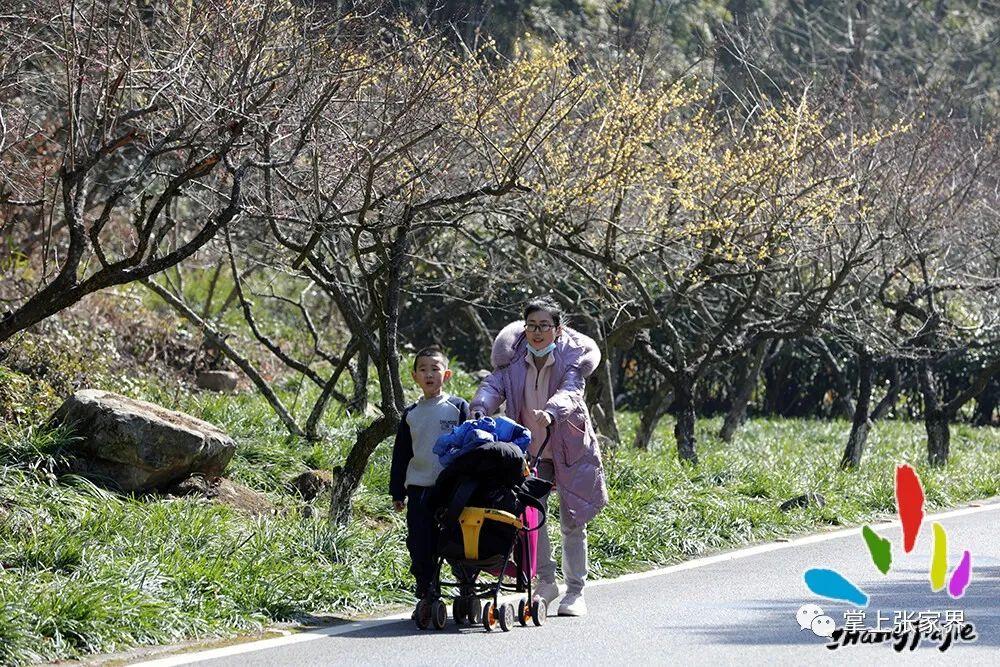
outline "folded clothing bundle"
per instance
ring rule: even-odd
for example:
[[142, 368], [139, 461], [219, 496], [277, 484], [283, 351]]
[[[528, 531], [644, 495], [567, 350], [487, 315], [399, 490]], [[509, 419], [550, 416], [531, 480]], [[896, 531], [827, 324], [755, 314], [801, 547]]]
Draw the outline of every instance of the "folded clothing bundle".
[[515, 444], [523, 453], [527, 451], [531, 441], [531, 433], [527, 428], [506, 417], [484, 417], [477, 420], [470, 420], [453, 427], [452, 431], [439, 437], [432, 451], [438, 455], [441, 465], [446, 468], [458, 457], [486, 443], [505, 442]]

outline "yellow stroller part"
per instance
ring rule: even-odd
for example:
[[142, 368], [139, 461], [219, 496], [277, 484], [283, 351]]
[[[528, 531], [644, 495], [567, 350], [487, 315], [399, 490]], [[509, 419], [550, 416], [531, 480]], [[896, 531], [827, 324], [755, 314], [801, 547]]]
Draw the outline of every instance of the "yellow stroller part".
[[485, 520], [492, 520], [511, 525], [518, 529], [523, 527], [522, 520], [505, 511], [487, 508], [465, 507], [459, 517], [459, 522], [462, 528], [465, 558], [469, 560], [479, 560], [479, 537], [482, 526]]

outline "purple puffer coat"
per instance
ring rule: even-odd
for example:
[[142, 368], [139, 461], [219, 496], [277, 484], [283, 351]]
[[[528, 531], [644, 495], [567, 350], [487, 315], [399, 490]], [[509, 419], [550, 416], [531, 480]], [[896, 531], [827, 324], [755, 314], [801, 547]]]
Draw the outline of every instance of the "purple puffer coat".
[[[544, 408], [555, 417], [547, 450], [552, 456], [562, 511], [576, 524], [588, 523], [609, 501], [597, 438], [584, 399], [585, 378], [592, 373], [600, 361], [600, 350], [593, 339], [568, 327], [564, 327], [553, 352], [554, 362], [549, 375], [548, 401]], [[506, 326], [497, 336], [493, 345], [491, 358], [494, 368], [492, 374], [483, 380], [470, 405], [470, 413], [477, 409], [491, 416], [506, 401], [505, 414], [513, 420], [519, 419], [523, 403], [527, 369], [524, 359], [527, 343], [521, 320]]]

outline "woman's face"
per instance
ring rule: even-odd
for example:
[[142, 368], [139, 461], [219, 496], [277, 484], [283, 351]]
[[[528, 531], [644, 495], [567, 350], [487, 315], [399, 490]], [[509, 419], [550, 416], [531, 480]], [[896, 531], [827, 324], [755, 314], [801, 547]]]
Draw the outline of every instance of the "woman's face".
[[530, 345], [536, 349], [543, 349], [553, 342], [560, 333], [560, 328], [555, 326], [551, 313], [543, 310], [537, 310], [529, 314], [525, 322], [525, 331], [527, 339]]

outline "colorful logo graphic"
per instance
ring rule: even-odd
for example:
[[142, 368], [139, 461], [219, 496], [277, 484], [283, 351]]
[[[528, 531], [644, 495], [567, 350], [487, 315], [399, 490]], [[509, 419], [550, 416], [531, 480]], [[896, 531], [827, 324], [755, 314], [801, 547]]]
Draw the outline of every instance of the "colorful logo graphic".
[[[914, 547], [925, 516], [924, 507], [925, 497], [919, 477], [912, 467], [906, 464], [897, 466], [895, 482], [896, 503], [903, 534], [903, 551], [910, 554]], [[849, 602], [860, 607], [868, 607], [870, 597], [855, 584], [833, 569], [813, 568], [803, 573], [806, 586], [816, 595], [833, 600]], [[933, 536], [931, 565], [929, 574], [931, 589], [936, 592], [943, 589], [948, 567], [947, 534], [942, 525], [936, 522], [932, 524]], [[888, 574], [892, 566], [892, 543], [879, 535], [867, 524], [861, 530], [873, 563], [884, 576]], [[971, 553], [966, 549], [959, 564], [952, 573], [948, 586], [948, 593], [954, 600], [962, 597], [971, 579]]]
[[[939, 651], [947, 650], [953, 643], [976, 641], [975, 625], [965, 621], [963, 613], [959, 610], [945, 612], [943, 625], [940, 613], [928, 611], [916, 613], [896, 612], [896, 621], [890, 630], [882, 627], [882, 611], [878, 615], [878, 626], [869, 629], [862, 624], [870, 598], [868, 594], [836, 570], [825, 568], [810, 568], [804, 574], [805, 584], [813, 594], [832, 600], [851, 603], [859, 608], [846, 614], [843, 628], [837, 628], [835, 621], [816, 604], [805, 604], [797, 610], [796, 619], [801, 630], [809, 629], [817, 636], [828, 638], [827, 648], [834, 650], [841, 646], [890, 642], [897, 652], [907, 648], [914, 650], [923, 639], [937, 642]], [[925, 516], [924, 507], [925, 497], [919, 477], [912, 467], [904, 464], [896, 467], [895, 486], [896, 504], [903, 535], [903, 551], [908, 554], [913, 550]], [[948, 573], [947, 534], [943, 526], [935, 521], [932, 525], [932, 549], [929, 576], [931, 590], [936, 593], [944, 588]], [[893, 565], [892, 543], [867, 525], [862, 528], [862, 536], [874, 565], [882, 575], [888, 575]], [[955, 600], [963, 596], [971, 580], [971, 553], [967, 549], [953, 571], [947, 585], [948, 595]]]

